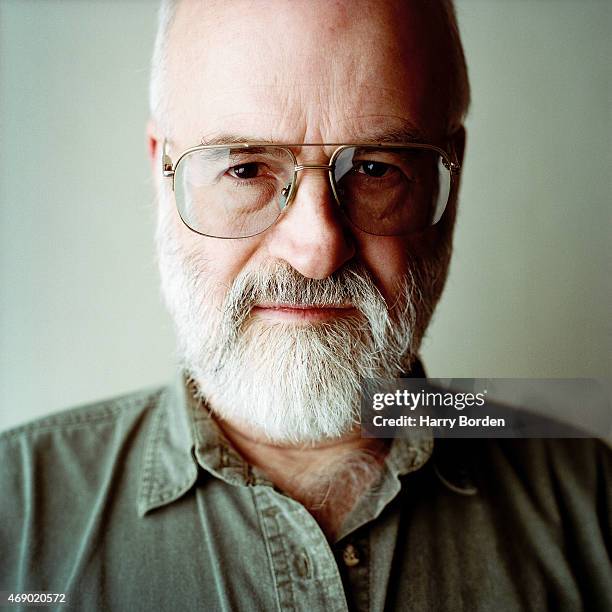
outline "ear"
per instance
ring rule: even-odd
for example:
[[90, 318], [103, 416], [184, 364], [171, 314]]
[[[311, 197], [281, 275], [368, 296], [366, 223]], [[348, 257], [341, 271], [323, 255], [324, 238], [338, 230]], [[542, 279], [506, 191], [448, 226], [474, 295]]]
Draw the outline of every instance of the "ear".
[[[442, 232], [446, 232], [448, 236], [451, 236], [454, 227], [457, 211], [459, 189], [462, 175], [462, 170], [453, 182], [453, 190], [450, 196], [450, 200], [446, 210], [443, 215], [439, 225]], [[460, 124], [450, 135], [447, 142], [448, 146], [448, 150], [454, 154], [458, 163], [462, 168], [464, 158], [466, 142], [466, 131], [464, 126]]]
[[153, 177], [159, 172], [161, 166], [159, 156], [160, 139], [158, 129], [153, 119], [149, 119], [146, 126], [146, 130], [147, 150], [152, 169]]
[[453, 150], [460, 165], [462, 165], [464, 157], [466, 142], [466, 132], [465, 127], [462, 125], [454, 131], [449, 138], [449, 142]]

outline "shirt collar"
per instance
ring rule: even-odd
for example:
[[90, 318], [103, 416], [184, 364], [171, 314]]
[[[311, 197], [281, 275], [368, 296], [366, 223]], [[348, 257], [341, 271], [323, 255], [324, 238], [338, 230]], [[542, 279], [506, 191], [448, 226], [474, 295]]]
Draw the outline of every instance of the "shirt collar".
[[173, 385], [167, 387], [162, 394], [159, 404], [153, 413], [147, 438], [141, 473], [141, 479], [137, 503], [139, 516], [142, 516], [151, 510], [175, 501], [193, 486], [197, 478], [197, 465], [192, 453], [193, 443], [192, 429], [186, 408], [187, 402], [185, 382], [183, 376], [179, 373]]
[[[141, 516], [154, 509], [175, 501], [187, 492], [196, 482], [199, 468], [229, 484], [241, 486], [254, 485], [272, 485], [269, 479], [258, 469], [247, 463], [234, 449], [212, 417], [207, 407], [195, 397], [194, 384], [179, 372], [174, 384], [165, 390], [160, 401], [159, 409], [154, 412], [146, 444], [138, 500], [138, 511]], [[431, 435], [421, 435], [417, 438], [395, 438], [386, 459], [382, 477], [377, 487], [380, 493], [374, 508], [360, 511], [358, 503], [350, 523], [363, 523], [376, 517], [401, 488], [399, 477], [418, 470], [427, 463], [433, 452], [434, 442]], [[469, 495], [476, 492], [464, 462], [460, 461], [460, 452], [449, 453], [445, 444], [436, 443], [436, 458], [434, 469], [441, 482], [455, 492]], [[412, 372], [412, 377], [426, 377], [421, 363], [417, 361]]]
[[197, 480], [199, 467], [218, 478], [235, 485], [272, 484], [261, 471], [249, 465], [233, 448], [213, 419], [207, 407], [196, 399], [193, 383], [179, 371], [173, 384], [163, 391], [158, 408], [153, 414], [146, 442], [137, 503], [138, 512], [141, 517], [153, 509], [172, 503], [191, 489]]

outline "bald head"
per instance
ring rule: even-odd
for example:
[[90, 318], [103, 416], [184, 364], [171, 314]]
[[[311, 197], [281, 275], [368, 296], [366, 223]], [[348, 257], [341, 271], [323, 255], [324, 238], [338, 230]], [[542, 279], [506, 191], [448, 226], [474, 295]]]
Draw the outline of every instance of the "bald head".
[[[237, 83], [243, 78], [266, 80], [284, 79], [289, 87], [288, 73], [296, 80], [318, 86], [333, 77], [335, 88], [359, 86], [375, 90], [379, 87], [380, 68], [394, 73], [398, 86], [411, 77], [410, 88], [420, 87], [424, 103], [450, 133], [461, 124], [469, 104], [469, 83], [452, 0], [432, 0], [428, 2], [414, 2], [410, 0], [356, 0], [331, 2], [327, 0], [260, 0], [256, 2], [245, 0], [195, 2], [191, 0], [162, 0], [152, 65], [150, 104], [153, 118], [165, 130], [169, 130], [173, 115], [180, 111], [186, 90], [195, 89], [194, 77], [205, 77], [194, 73], [206, 65], [207, 75], [232, 68], [231, 78]], [[331, 75], [328, 67], [340, 62], [348, 72], [344, 81], [338, 73]], [[243, 72], [231, 60], [237, 53], [243, 65]], [[360, 83], [350, 80], [355, 70], [360, 70]], [[215, 94], [214, 81], [207, 88], [209, 94]], [[371, 61], [364, 66], [364, 59], [379, 59], [379, 65]], [[415, 71], [426, 78], [414, 79]]]

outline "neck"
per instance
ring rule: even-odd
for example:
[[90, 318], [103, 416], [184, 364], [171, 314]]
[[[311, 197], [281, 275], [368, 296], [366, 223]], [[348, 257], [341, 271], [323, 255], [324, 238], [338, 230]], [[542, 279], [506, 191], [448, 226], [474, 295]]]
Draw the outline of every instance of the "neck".
[[263, 471], [276, 487], [305, 506], [315, 518], [329, 539], [333, 539], [344, 519], [367, 488], [376, 481], [389, 447], [387, 440], [371, 438], [362, 438], [358, 429], [350, 432], [341, 438], [307, 445], [277, 444], [236, 423], [215, 419], [232, 444], [247, 462]]

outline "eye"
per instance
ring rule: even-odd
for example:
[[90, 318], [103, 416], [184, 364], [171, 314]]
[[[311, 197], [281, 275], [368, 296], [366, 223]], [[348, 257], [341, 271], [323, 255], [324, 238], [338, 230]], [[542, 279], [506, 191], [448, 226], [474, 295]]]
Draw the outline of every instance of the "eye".
[[388, 164], [380, 162], [372, 161], [364, 161], [358, 163], [355, 167], [355, 171], [359, 173], [364, 174], [369, 177], [376, 178], [381, 178], [388, 174], [392, 170], [392, 166]]
[[239, 179], [251, 179], [261, 175], [261, 171], [260, 164], [252, 162], [234, 166], [228, 169], [228, 173], [233, 177]]

